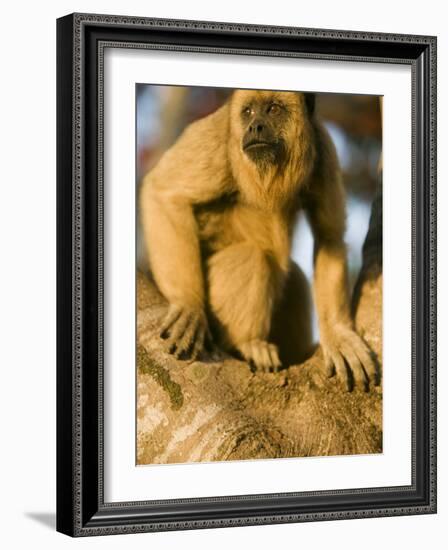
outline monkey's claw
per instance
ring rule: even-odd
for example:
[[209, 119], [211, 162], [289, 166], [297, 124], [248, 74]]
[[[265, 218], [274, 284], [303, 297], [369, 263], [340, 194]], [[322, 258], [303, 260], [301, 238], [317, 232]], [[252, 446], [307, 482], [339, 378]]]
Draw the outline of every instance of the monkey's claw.
[[323, 351], [325, 369], [327, 376], [334, 376], [335, 372], [343, 386], [347, 391], [351, 391], [355, 386], [365, 391], [369, 391], [369, 384], [377, 385], [379, 382], [376, 362], [371, 351], [359, 335], [352, 329], [345, 327], [339, 327], [333, 330], [332, 334], [323, 338], [321, 343]]
[[182, 306], [173, 303], [169, 308], [168, 312], [162, 323], [160, 331], [160, 336], [165, 343], [165, 348], [167, 352], [182, 360], [187, 359], [195, 360], [203, 350], [205, 346], [211, 346], [212, 340], [205, 313], [202, 309]]
[[278, 372], [281, 366], [281, 363], [279, 359], [277, 346], [266, 341], [262, 340], [253, 340], [240, 345], [239, 349], [244, 358], [258, 369], [267, 372]]

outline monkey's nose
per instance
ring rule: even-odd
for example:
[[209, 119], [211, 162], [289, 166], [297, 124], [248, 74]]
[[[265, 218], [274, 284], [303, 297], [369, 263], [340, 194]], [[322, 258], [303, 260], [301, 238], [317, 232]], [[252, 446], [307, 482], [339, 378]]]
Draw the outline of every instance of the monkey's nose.
[[250, 128], [249, 129], [251, 133], [256, 134], [260, 134], [262, 133], [264, 129], [264, 125], [259, 121], [254, 121], [250, 126]]

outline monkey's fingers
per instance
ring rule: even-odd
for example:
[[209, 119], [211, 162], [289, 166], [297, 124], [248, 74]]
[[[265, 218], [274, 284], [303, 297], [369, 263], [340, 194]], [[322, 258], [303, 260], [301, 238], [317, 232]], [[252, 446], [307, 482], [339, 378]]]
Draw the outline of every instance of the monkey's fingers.
[[356, 345], [354, 346], [354, 350], [365, 371], [370, 382], [371, 382], [375, 385], [379, 385], [379, 375], [377, 365], [372, 353], [369, 349], [364, 343], [360, 337]]
[[192, 345], [190, 357], [192, 360], [196, 360], [197, 356], [202, 352], [204, 347], [205, 329], [203, 325], [199, 324], [197, 328], [196, 332], [194, 336], [194, 340]]
[[327, 349], [323, 349], [324, 361], [324, 374], [329, 378], [335, 375], [336, 372], [334, 363], [331, 355]]
[[188, 359], [191, 354], [191, 349], [194, 345], [199, 324], [194, 320], [190, 320], [187, 325], [184, 333], [176, 343], [176, 348], [174, 352], [175, 357], [182, 359]]
[[338, 380], [339, 380], [343, 388], [347, 391], [351, 391], [351, 386], [349, 378], [346, 364], [341, 354], [337, 350], [333, 349], [330, 352], [330, 357], [337, 375]]
[[269, 346], [263, 342], [253, 342], [252, 345], [253, 355], [253, 359], [257, 366], [259, 368], [265, 371], [265, 372], [269, 372], [272, 367], [271, 359], [269, 351]]
[[278, 355], [278, 351], [277, 347], [273, 344], [269, 344], [269, 349], [270, 361], [274, 372], [278, 372], [280, 370], [281, 366], [281, 362]]
[[183, 338], [184, 334], [187, 329], [191, 319], [191, 315], [184, 312], [180, 316], [172, 325], [169, 334], [168, 338], [166, 340], [166, 347], [169, 353], [174, 353], [177, 348], [178, 342]]
[[356, 354], [350, 346], [344, 345], [341, 351], [350, 369], [351, 374], [352, 373], [355, 385], [364, 391], [368, 391], [368, 380], [366, 374], [360, 361]]
[[171, 327], [177, 320], [180, 316], [182, 312], [182, 308], [176, 305], [171, 304], [169, 307], [168, 312], [163, 320], [162, 324], [160, 328], [159, 334], [161, 338], [166, 339], [168, 336], [168, 332]]
[[356, 384], [363, 387], [368, 391], [370, 382], [375, 385], [379, 383], [377, 365], [370, 350], [361, 337], [355, 331], [351, 330], [344, 335], [339, 347], [341, 352], [345, 357]]
[[261, 340], [251, 340], [253, 341], [247, 342], [240, 346], [240, 350], [244, 358], [258, 369], [269, 373], [272, 370], [277, 371], [281, 365], [276, 346], [265, 341]]
[[258, 367], [256, 360], [257, 359], [253, 356], [257, 354], [253, 348], [253, 341], [249, 341], [239, 346], [239, 350], [241, 353], [244, 359], [251, 364], [256, 367]]

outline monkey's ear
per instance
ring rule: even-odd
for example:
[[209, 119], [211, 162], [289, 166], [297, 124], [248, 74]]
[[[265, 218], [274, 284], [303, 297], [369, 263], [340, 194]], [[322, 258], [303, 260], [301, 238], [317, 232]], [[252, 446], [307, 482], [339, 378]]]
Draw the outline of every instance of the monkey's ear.
[[314, 93], [304, 93], [305, 101], [309, 116], [311, 117], [314, 115], [315, 109], [316, 94]]

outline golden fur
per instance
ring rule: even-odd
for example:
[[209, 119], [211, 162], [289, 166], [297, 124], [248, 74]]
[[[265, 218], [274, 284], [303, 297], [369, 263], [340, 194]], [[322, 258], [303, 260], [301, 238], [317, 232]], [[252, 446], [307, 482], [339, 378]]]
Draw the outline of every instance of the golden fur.
[[322, 347], [329, 376], [336, 369], [337, 374], [350, 387], [350, 378], [365, 389], [375, 377], [375, 366], [366, 345], [354, 331], [349, 311], [345, 246], [343, 240], [345, 228], [345, 198], [335, 149], [327, 132], [316, 119], [304, 93], [236, 90], [225, 104], [212, 114], [191, 124], [144, 179], [140, 197], [140, 206], [145, 239], [155, 282], [171, 305], [160, 334], [167, 340], [168, 350], [180, 357], [196, 357], [208, 336], [210, 324], [215, 339], [225, 349], [238, 352], [258, 368], [276, 370], [282, 363], [286, 365], [303, 361], [312, 349], [309, 289], [304, 275], [290, 258], [291, 240], [297, 214], [301, 208], [307, 212], [315, 240], [315, 262], [314, 293], [318, 313]]

